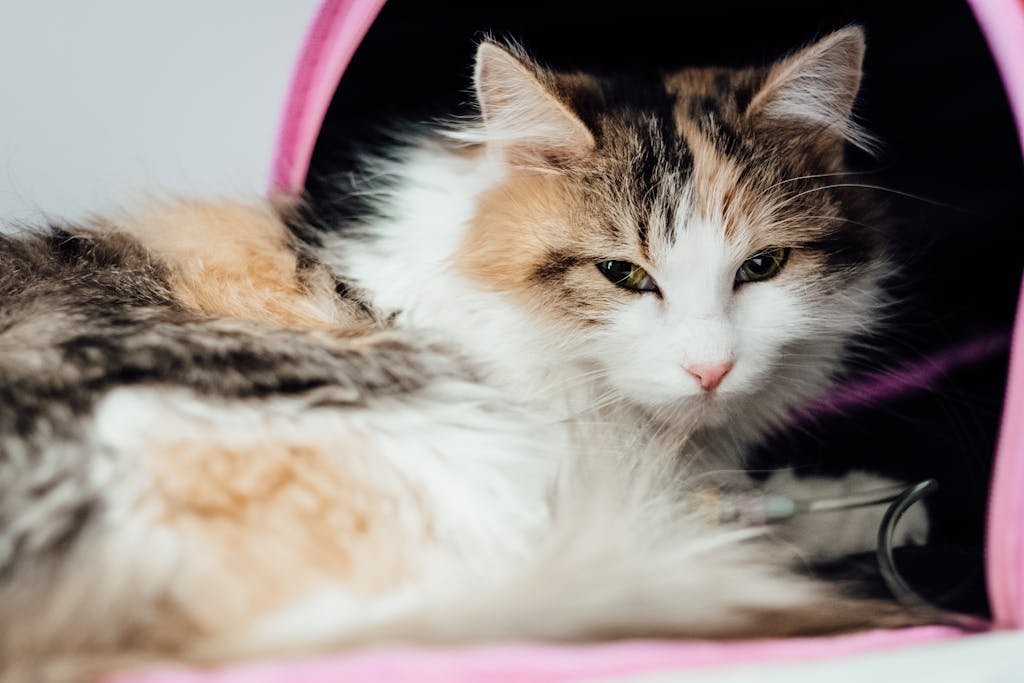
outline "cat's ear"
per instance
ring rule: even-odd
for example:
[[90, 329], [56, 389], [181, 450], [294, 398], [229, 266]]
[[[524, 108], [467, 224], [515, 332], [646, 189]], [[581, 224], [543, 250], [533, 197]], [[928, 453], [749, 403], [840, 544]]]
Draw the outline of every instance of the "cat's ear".
[[763, 85], [751, 100], [746, 112], [747, 119], [756, 124], [781, 126], [840, 142], [845, 140], [868, 151], [872, 149], [872, 138], [852, 122], [853, 106], [860, 87], [865, 46], [864, 31], [858, 25], [836, 31], [810, 46], [778, 62], [770, 68]]
[[480, 44], [476, 53], [475, 70], [475, 89], [484, 124], [484, 134], [486, 142], [515, 160], [534, 158], [565, 159], [580, 156], [593, 149], [595, 142], [592, 133], [579, 118], [541, 79], [535, 67], [495, 43], [487, 41]]

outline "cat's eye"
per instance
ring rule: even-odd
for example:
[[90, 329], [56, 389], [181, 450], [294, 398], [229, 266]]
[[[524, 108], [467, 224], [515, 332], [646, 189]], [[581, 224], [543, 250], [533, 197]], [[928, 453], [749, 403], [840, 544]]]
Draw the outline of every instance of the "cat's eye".
[[626, 261], [614, 260], [608, 260], [597, 263], [598, 269], [609, 281], [618, 286], [630, 290], [644, 292], [659, 292], [658, 287], [654, 280], [644, 269], [637, 265]]
[[788, 259], [790, 249], [778, 247], [764, 250], [747, 259], [736, 272], [735, 279], [736, 284], [764, 281], [776, 277]]

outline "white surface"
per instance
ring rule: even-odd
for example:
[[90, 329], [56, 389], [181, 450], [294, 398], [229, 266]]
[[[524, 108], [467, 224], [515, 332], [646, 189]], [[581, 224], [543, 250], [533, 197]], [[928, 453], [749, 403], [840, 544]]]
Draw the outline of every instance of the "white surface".
[[993, 633], [931, 644], [899, 648], [866, 654], [832, 658], [799, 664], [763, 664], [702, 670], [692, 670], [600, 679], [591, 683], [728, 683], [1024, 683], [1024, 631], [1004, 633]]
[[0, 220], [9, 224], [12, 219], [38, 221], [42, 215], [72, 218], [131, 204], [148, 194], [257, 195], [265, 190], [280, 115], [294, 62], [318, 0], [176, 0], [159, 2], [140, 0], [0, 0]]

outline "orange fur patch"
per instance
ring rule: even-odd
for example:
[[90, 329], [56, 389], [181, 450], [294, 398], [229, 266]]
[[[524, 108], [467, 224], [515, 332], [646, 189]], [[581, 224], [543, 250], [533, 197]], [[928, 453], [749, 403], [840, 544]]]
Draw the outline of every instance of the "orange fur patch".
[[482, 199], [475, 218], [455, 258], [456, 267], [472, 279], [492, 289], [512, 293], [527, 294], [531, 287], [530, 274], [552, 246], [552, 235], [560, 235], [571, 227], [573, 214], [578, 202], [567, 185], [557, 176], [522, 173], [486, 194]]
[[252, 320], [295, 329], [325, 329], [365, 322], [365, 316], [336, 296], [334, 280], [323, 267], [301, 268], [290, 234], [278, 214], [265, 203], [178, 201], [158, 204], [145, 212], [117, 220], [115, 228], [136, 238], [167, 269], [173, 294], [185, 306], [204, 314]]
[[638, 247], [601, 226], [601, 219], [587, 204], [582, 192], [566, 177], [558, 174], [521, 170], [482, 197], [476, 214], [454, 259], [456, 269], [485, 288], [510, 295], [526, 308], [565, 321], [565, 313], [574, 313], [585, 308], [592, 313], [616, 305], [621, 297], [592, 266], [567, 273], [567, 287], [553, 287], [538, 276], [538, 271], [555, 255], [578, 256], [586, 261], [598, 254], [618, 255], [637, 253]]
[[405, 552], [414, 546], [400, 518], [396, 494], [358, 478], [356, 460], [373, 455], [367, 440], [351, 433], [342, 446], [328, 453], [320, 447], [299, 442], [238, 446], [197, 439], [167, 444], [149, 457], [153, 488], [142, 504], [157, 504], [157, 528], [171, 531], [192, 556], [174, 581], [175, 607], [207, 633], [226, 633], [250, 624], [325, 584], [343, 587], [357, 597], [379, 595], [393, 590], [414, 571]]

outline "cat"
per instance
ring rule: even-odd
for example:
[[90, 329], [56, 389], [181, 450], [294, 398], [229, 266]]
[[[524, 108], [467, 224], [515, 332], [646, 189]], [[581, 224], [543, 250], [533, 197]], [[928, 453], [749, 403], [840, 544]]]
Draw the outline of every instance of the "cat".
[[851, 118], [864, 52], [863, 32], [851, 26], [762, 69], [694, 69], [630, 79], [546, 70], [515, 47], [484, 40], [476, 55], [475, 85], [481, 118], [410, 139], [353, 181], [374, 208], [359, 220], [338, 221], [333, 203], [165, 201], [143, 212], [0, 238], [0, 657], [9, 675], [85, 678], [100, 671], [161, 659], [209, 663], [394, 641], [453, 643], [502, 639], [590, 640], [626, 636], [721, 638], [824, 633], [914, 623], [920, 619], [887, 602], [859, 599], [806, 573], [800, 549], [823, 541], [718, 523], [702, 500], [754, 485], [739, 477], [748, 449], [830, 388], [852, 342], [872, 327], [884, 302], [885, 243], [875, 205], [829, 179], [844, 172], [844, 146], [872, 144]]

